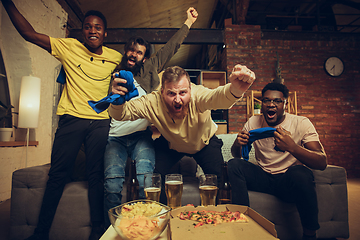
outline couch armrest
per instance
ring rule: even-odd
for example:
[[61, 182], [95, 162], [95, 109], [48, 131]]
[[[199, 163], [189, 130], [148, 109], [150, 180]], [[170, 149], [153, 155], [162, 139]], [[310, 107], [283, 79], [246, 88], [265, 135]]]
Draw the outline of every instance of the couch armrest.
[[346, 170], [342, 167], [332, 165], [328, 165], [324, 171], [317, 170], [313, 170], [314, 178], [316, 185], [319, 213], [319, 220], [320, 228], [317, 232], [317, 238], [349, 238], [348, 207], [347, 185], [346, 174]]
[[11, 203], [11, 224], [10, 233], [12, 239], [23, 239], [32, 234], [37, 224], [39, 212], [41, 207], [44, 192], [48, 178], [48, 172], [50, 168], [50, 163], [45, 165], [32, 167], [17, 170], [13, 172], [12, 180]]
[[[48, 177], [48, 173], [50, 168], [50, 164], [20, 169], [13, 172], [12, 182], [11, 203], [11, 215], [10, 219], [11, 223], [10, 232], [11, 239], [16, 240], [22, 240], [32, 235], [36, 227], [44, 193]], [[50, 240], [60, 240], [64, 239], [71, 240], [87, 240], [91, 230], [90, 223], [90, 213], [88, 199], [88, 187], [85, 181], [79, 182], [71, 182], [66, 184], [53, 221], [50, 231]]]

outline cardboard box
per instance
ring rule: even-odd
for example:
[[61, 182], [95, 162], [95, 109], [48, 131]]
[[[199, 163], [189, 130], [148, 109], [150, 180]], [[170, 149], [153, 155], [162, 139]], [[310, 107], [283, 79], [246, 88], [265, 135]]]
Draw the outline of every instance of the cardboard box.
[[[229, 205], [224, 205], [201, 207], [186, 206], [171, 211], [170, 228], [172, 240], [180, 240], [184, 239], [188, 240], [211, 239], [223, 239], [230, 240], [234, 239], [249, 240], [268, 240], [278, 239], [274, 224], [263, 217], [251, 208], [244, 206], [228, 204]], [[192, 211], [194, 210], [227, 211], [225, 210], [234, 211], [238, 211], [245, 214], [250, 221], [247, 223], [234, 222], [228, 223], [222, 223], [215, 226], [211, 224], [205, 224], [194, 229], [194, 223], [198, 223], [196, 221], [188, 220], [181, 220], [178, 216], [180, 212], [187, 211]]]

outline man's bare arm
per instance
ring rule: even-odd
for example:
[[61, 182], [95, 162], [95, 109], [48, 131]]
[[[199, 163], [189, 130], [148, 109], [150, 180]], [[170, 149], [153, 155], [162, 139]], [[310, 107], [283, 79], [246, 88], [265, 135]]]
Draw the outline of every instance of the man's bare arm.
[[309, 142], [304, 144], [304, 147], [300, 146], [294, 142], [289, 132], [279, 127], [274, 133], [275, 142], [276, 146], [282, 150], [287, 151], [292, 154], [295, 158], [307, 166], [313, 169], [324, 170], [327, 165], [327, 158], [326, 154], [322, 145], [319, 141], [315, 141]]
[[250, 134], [248, 133], [250, 132], [242, 131], [239, 133], [238, 133], [237, 137], [234, 142], [231, 148], [231, 152], [233, 156], [233, 157], [238, 158], [242, 158], [241, 151], [243, 145], [247, 145]]
[[36, 32], [34, 29], [18, 10], [12, 1], [8, 0], [1, 0], [3, 5], [11, 20], [14, 26], [22, 37], [27, 41], [28, 41], [48, 51], [48, 52], [52, 52], [51, 51], [50, 39], [49, 36]]

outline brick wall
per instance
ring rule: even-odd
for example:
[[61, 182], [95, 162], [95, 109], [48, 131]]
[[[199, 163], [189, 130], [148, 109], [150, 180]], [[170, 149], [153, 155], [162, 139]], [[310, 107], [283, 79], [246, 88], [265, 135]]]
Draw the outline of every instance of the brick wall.
[[[226, 60], [225, 64], [229, 73], [235, 64], [244, 64], [255, 72], [257, 78], [250, 90], [260, 90], [275, 77], [276, 52], [278, 52], [282, 76], [289, 90], [297, 92], [298, 115], [308, 117], [314, 124], [320, 136], [321, 141], [328, 156], [328, 163], [346, 168], [349, 177], [360, 177], [360, 55], [359, 36], [343, 35], [347, 38], [322, 37], [312, 38], [307, 37], [302, 40], [282, 40], [280, 33], [278, 39], [272, 35], [272, 39], [265, 39], [260, 26], [244, 25], [232, 25], [230, 19], [225, 21]], [[229, 110], [229, 133], [236, 133], [241, 129], [246, 121], [246, 104], [245, 99]], [[325, 60], [331, 56], [339, 56], [345, 64], [345, 72], [339, 77], [331, 77], [326, 74], [323, 67]]]

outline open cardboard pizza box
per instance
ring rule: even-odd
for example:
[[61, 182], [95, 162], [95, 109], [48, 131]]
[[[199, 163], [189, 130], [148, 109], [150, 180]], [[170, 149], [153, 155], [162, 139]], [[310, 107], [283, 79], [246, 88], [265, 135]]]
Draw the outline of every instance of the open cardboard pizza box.
[[[278, 239], [274, 224], [269, 221], [252, 209], [246, 206], [228, 204], [224, 205], [202, 207], [184, 206], [171, 211], [170, 228], [172, 240], [181, 240], [185, 239], [188, 240], [211, 239], [223, 239], [230, 240], [234, 239], [249, 240], [259, 240]], [[211, 224], [205, 224], [199, 227], [194, 228], [195, 221], [189, 220], [181, 220], [178, 215], [185, 210], [188, 211], [200, 210], [219, 211], [224, 211], [228, 210], [233, 212], [238, 211], [245, 214], [249, 221], [248, 223], [235, 222], [227, 223], [220, 223], [215, 226]]]

